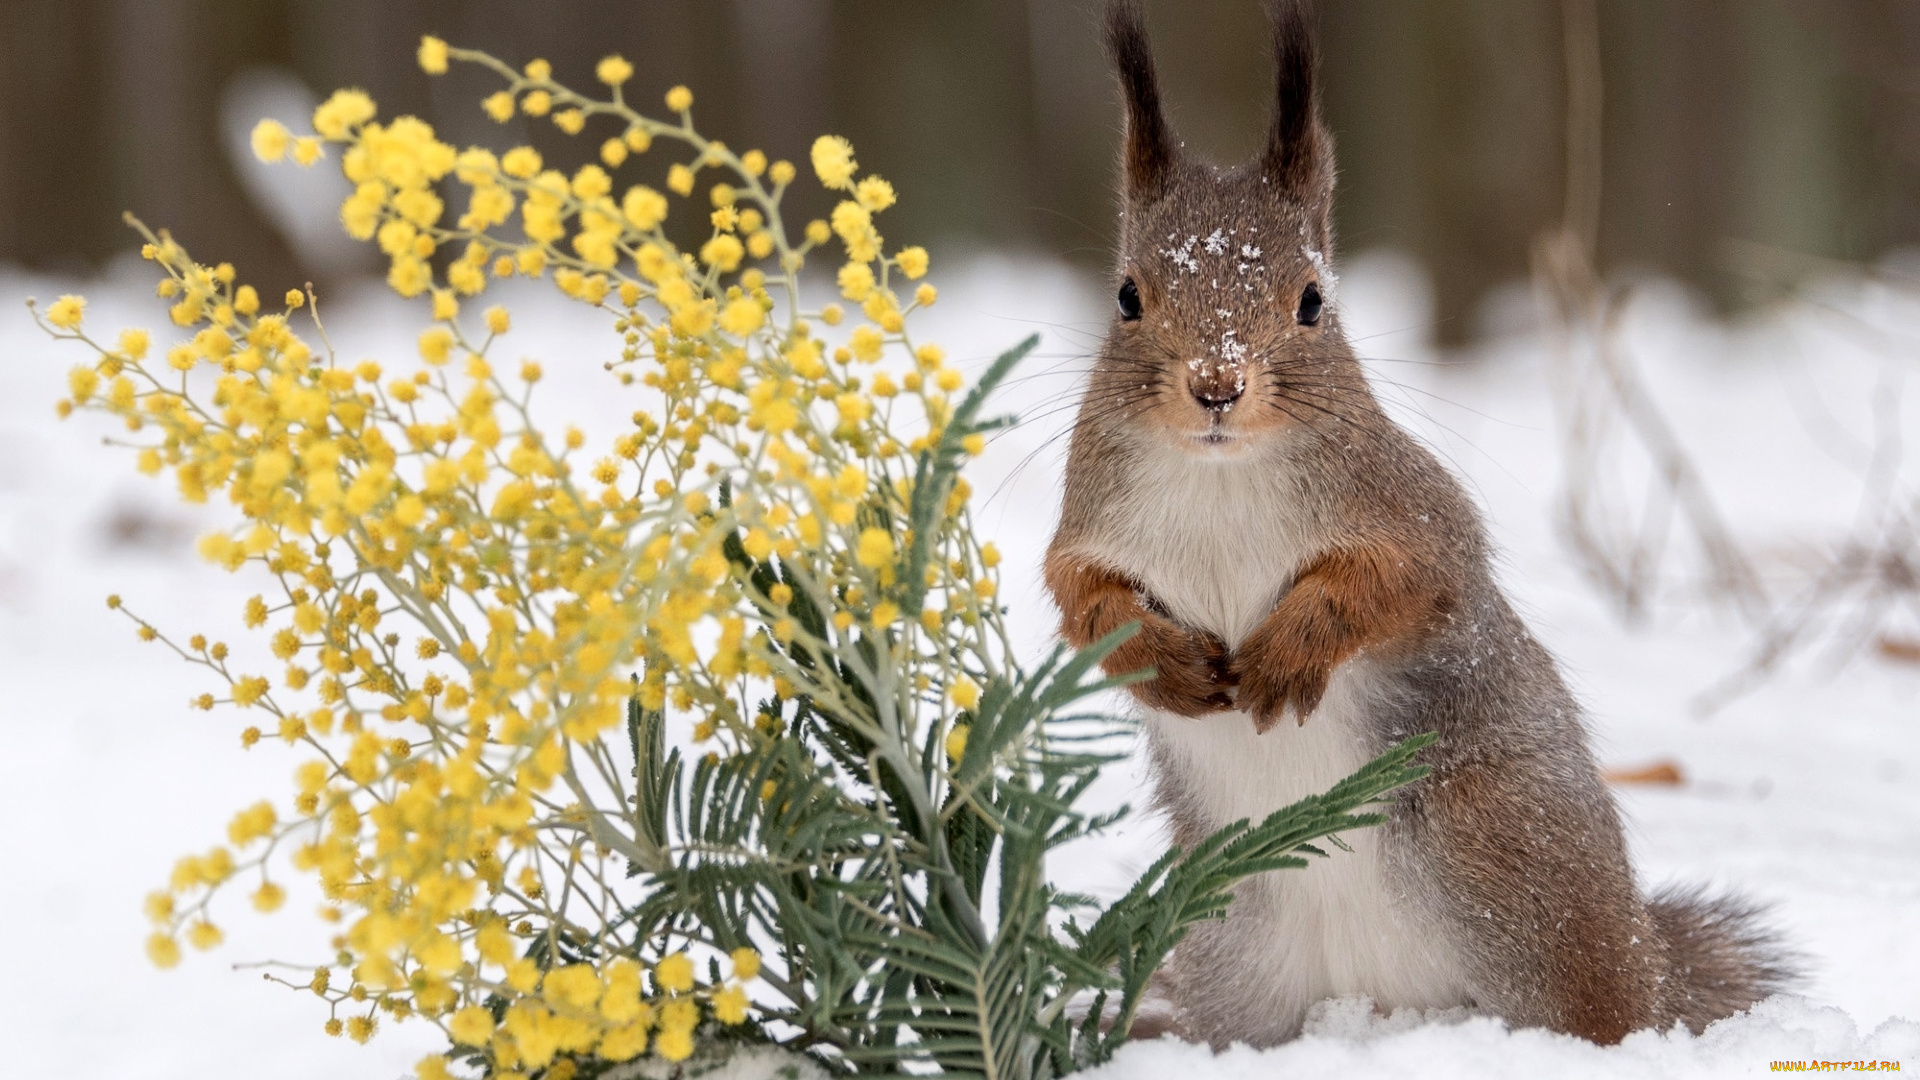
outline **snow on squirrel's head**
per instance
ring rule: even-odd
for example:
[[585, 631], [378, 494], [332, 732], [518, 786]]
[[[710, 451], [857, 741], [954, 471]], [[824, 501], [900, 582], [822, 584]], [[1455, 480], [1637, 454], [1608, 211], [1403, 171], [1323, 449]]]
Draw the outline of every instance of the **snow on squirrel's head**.
[[1163, 116], [1143, 20], [1135, 0], [1109, 0], [1106, 31], [1124, 101], [1125, 138], [1121, 164], [1123, 220], [1115, 282], [1117, 308], [1083, 409], [1082, 420], [1205, 455], [1229, 455], [1272, 444], [1299, 426], [1338, 423], [1372, 402], [1333, 305], [1336, 281], [1329, 262], [1334, 175], [1332, 139], [1318, 119], [1317, 57], [1304, 0], [1272, 0], [1270, 6], [1277, 73], [1272, 124], [1263, 153], [1247, 164], [1227, 169], [1188, 157]]

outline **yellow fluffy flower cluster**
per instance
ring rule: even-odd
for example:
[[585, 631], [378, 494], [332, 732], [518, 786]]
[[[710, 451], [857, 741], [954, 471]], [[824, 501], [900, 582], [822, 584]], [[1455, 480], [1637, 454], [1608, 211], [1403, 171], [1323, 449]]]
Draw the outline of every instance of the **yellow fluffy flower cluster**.
[[[316, 109], [308, 136], [266, 120], [253, 133], [257, 153], [309, 165], [334, 152], [353, 187], [340, 220], [387, 255], [391, 288], [432, 308], [414, 359], [344, 363], [328, 343], [311, 293], [268, 305], [226, 265], [202, 266], [164, 233], [145, 235], [178, 340], [155, 355], [145, 330], [97, 341], [84, 326], [84, 300], [64, 296], [44, 313], [48, 332], [93, 346], [58, 408], [109, 413], [125, 427], [143, 473], [170, 475], [184, 501], [226, 500], [237, 523], [201, 540], [205, 558], [264, 583], [242, 614], [254, 647], [173, 637], [136, 615], [138, 633], [209, 669], [218, 688], [192, 704], [243, 712], [243, 746], [274, 738], [306, 752], [287, 800], [242, 809], [223, 846], [184, 859], [148, 906], [156, 964], [220, 942], [211, 902], [244, 878], [260, 911], [280, 907], [284, 866], [318, 879], [335, 932], [328, 962], [285, 980], [330, 1002], [329, 1032], [367, 1039], [381, 1018], [426, 1020], [505, 1078], [581, 1059], [688, 1058], [701, 1024], [746, 1021], [759, 954], [687, 937], [640, 937], [623, 916], [637, 882], [672, 858], [642, 812], [624, 723], [631, 697], [718, 756], [745, 753], [782, 737], [777, 704], [803, 694], [831, 709], [843, 686], [794, 661], [796, 641], [817, 656], [860, 655], [885, 695], [948, 741], [1003, 654], [992, 547], [971, 538], [964, 481], [946, 497], [945, 528], [930, 547], [907, 532], [917, 456], [940, 438], [963, 380], [937, 347], [910, 339], [905, 316], [936, 299], [926, 284], [903, 299], [895, 287], [928, 269], [919, 247], [885, 255], [873, 218], [895, 201], [884, 179], [859, 176], [846, 140], [824, 137], [812, 152], [820, 182], [851, 196], [793, 240], [779, 210], [796, 168], [698, 135], [684, 87], [666, 95], [676, 122], [641, 116], [620, 97], [632, 65], [612, 56], [597, 67], [608, 100], [563, 87], [540, 60], [522, 69], [428, 38], [418, 56], [429, 74], [462, 60], [496, 70], [507, 86], [482, 104], [488, 115], [548, 117], [566, 133], [603, 132], [598, 162], [564, 174], [530, 147], [455, 150], [413, 116], [383, 122], [366, 94], [342, 90]], [[594, 453], [578, 429], [553, 437], [531, 415], [539, 364], [502, 365], [497, 344], [513, 327], [502, 306], [472, 316], [470, 300], [507, 277], [543, 278], [609, 319], [614, 377], [636, 397], [630, 427]], [[803, 306], [799, 273], [807, 256], [839, 238], [838, 289], [860, 312]], [[706, 173], [707, 239], [683, 252], [661, 229]], [[640, 167], [656, 143], [682, 147], [657, 191]], [[465, 189], [456, 217], [442, 194]]]

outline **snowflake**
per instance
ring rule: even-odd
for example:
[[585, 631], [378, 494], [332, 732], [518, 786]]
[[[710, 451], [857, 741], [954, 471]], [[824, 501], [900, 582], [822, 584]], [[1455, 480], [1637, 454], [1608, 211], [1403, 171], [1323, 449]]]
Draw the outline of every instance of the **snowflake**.
[[1225, 361], [1234, 364], [1240, 364], [1246, 359], [1248, 352], [1247, 346], [1236, 339], [1237, 332], [1233, 330], [1227, 330], [1223, 334], [1218, 347], [1220, 354]]
[[1162, 253], [1169, 257], [1179, 269], [1185, 272], [1194, 273], [1198, 271], [1198, 260], [1193, 254], [1193, 248], [1199, 241], [1199, 237], [1190, 235], [1179, 248], [1165, 248]]

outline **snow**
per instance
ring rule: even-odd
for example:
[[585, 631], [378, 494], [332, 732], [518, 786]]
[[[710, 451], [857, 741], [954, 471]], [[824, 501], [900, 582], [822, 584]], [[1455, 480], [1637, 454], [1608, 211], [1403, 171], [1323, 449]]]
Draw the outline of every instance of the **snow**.
[[[1341, 316], [1393, 408], [1467, 478], [1507, 556], [1502, 577], [1590, 707], [1600, 758], [1611, 766], [1677, 761], [1686, 785], [1620, 789], [1636, 864], [1647, 883], [1698, 882], [1762, 899], [1810, 972], [1799, 997], [1776, 998], [1697, 1037], [1644, 1031], [1611, 1049], [1463, 1015], [1374, 1017], [1360, 1001], [1324, 1004], [1300, 1041], [1271, 1050], [1212, 1053], [1168, 1041], [1134, 1044], [1095, 1076], [1112, 1080], [1184, 1074], [1200, 1080], [1279, 1075], [1694, 1077], [1755, 1073], [1774, 1060], [1920, 1060], [1920, 723], [1920, 669], [1869, 658], [1799, 664], [1705, 719], [1694, 713], [1694, 696], [1745, 660], [1752, 638], [1735, 620], [1676, 601], [1660, 607], [1650, 627], [1627, 631], [1581, 578], [1552, 533], [1557, 447], [1545, 345], [1515, 319], [1473, 365], [1437, 355], [1421, 338], [1429, 302], [1406, 263], [1381, 255], [1342, 265]], [[0, 724], [9, 751], [0, 796], [1, 923], [10, 929], [0, 1006], [12, 1043], [7, 1074], [86, 1077], [399, 1076], [436, 1043], [424, 1024], [389, 1025], [365, 1048], [321, 1034], [325, 1012], [311, 996], [262, 984], [251, 960], [325, 956], [327, 929], [307, 916], [317, 899], [290, 871], [288, 908], [273, 917], [230, 906], [227, 945], [159, 973], [144, 961], [141, 899], [180, 854], [212, 846], [237, 808], [284, 792], [295, 756], [272, 740], [242, 752], [235, 715], [188, 710], [203, 682], [101, 602], [112, 591], [148, 618], [259, 650], [240, 626], [241, 604], [258, 587], [194, 559], [190, 541], [216, 519], [177, 505], [163, 485], [138, 476], [96, 416], [57, 423], [51, 409], [79, 352], [53, 345], [12, 302], [0, 310], [0, 669], [10, 693]], [[1854, 318], [1910, 335], [1920, 330], [1920, 306], [1889, 293], [1834, 286], [1809, 305], [1727, 327], [1705, 318], [1680, 291], [1656, 286], [1637, 297], [1624, 325], [1628, 344], [1711, 483], [1738, 535], [1777, 554], [1777, 573], [1809, 545], [1841, 535], [1855, 519], [1882, 367]], [[1007, 554], [1004, 590], [1022, 648], [1045, 649], [1053, 621], [1039, 584], [1039, 561], [1055, 511], [1077, 381], [1110, 316], [1099, 277], [1032, 260], [985, 256], [935, 270], [942, 297], [915, 330], [974, 371], [1034, 329], [1044, 341], [1002, 400], [1027, 422], [994, 440], [974, 474], [978, 524]], [[534, 407], [556, 427], [578, 420], [592, 438], [617, 430], [635, 399], [607, 389], [601, 366], [618, 344], [590, 312], [537, 294], [511, 296], [514, 354], [541, 357], [548, 373]], [[0, 299], [86, 292], [89, 327], [165, 326], [143, 268], [124, 265], [97, 282], [47, 281], [0, 269]], [[345, 358], [410, 356], [419, 316], [372, 292], [324, 300], [330, 334]], [[1152, 819], [1137, 818], [1064, 854], [1057, 874], [1070, 887], [1111, 895], [1149, 862], [1164, 839]], [[1094, 796], [1108, 803], [1143, 802], [1145, 775], [1132, 764], [1112, 770]], [[1912, 405], [1899, 419], [1911, 443], [1920, 431]]]
[[1274, 1076], [1539, 1078], [1716, 1077], [1769, 1071], [1771, 1061], [1913, 1061], [1920, 1056], [1920, 1023], [1893, 1019], [1864, 1034], [1842, 1010], [1783, 996], [1760, 1004], [1748, 1014], [1713, 1025], [1697, 1039], [1685, 1033], [1638, 1032], [1611, 1048], [1539, 1029], [1512, 1031], [1495, 1018], [1410, 1015], [1376, 1019], [1364, 998], [1326, 1003], [1310, 1020], [1302, 1037], [1291, 1044], [1262, 1051], [1239, 1045], [1199, 1065], [1195, 1049], [1170, 1039], [1127, 1045], [1108, 1066], [1085, 1073], [1088, 1080], [1143, 1080], [1179, 1074], [1217, 1080], [1265, 1080]]
[[[1199, 269], [1197, 257], [1192, 254], [1194, 245], [1200, 240], [1197, 236], [1190, 235], [1179, 248], [1164, 249], [1162, 253], [1167, 256], [1185, 273], [1197, 273]], [[1174, 239], [1176, 234], [1169, 234], [1169, 240]]]
[[1327, 304], [1335, 304], [1340, 284], [1339, 275], [1335, 272], [1325, 254], [1319, 250], [1310, 246], [1303, 246], [1302, 253], [1315, 269], [1318, 284]]

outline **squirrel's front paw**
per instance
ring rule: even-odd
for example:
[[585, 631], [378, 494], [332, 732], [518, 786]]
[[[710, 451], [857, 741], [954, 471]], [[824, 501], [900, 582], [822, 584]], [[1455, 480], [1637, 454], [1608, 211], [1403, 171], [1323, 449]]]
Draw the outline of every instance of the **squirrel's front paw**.
[[1291, 664], [1244, 649], [1234, 658], [1230, 671], [1238, 683], [1238, 706], [1253, 718], [1257, 732], [1264, 733], [1277, 724], [1288, 707], [1293, 707], [1299, 724], [1304, 725], [1325, 694], [1330, 672], [1315, 664]]
[[1143, 704], [1190, 718], [1235, 708], [1232, 690], [1234, 683], [1227, 646], [1216, 635], [1203, 631], [1188, 629], [1162, 617], [1143, 619], [1141, 631], [1112, 654], [1104, 667], [1117, 674], [1153, 667], [1156, 677], [1128, 687]]

